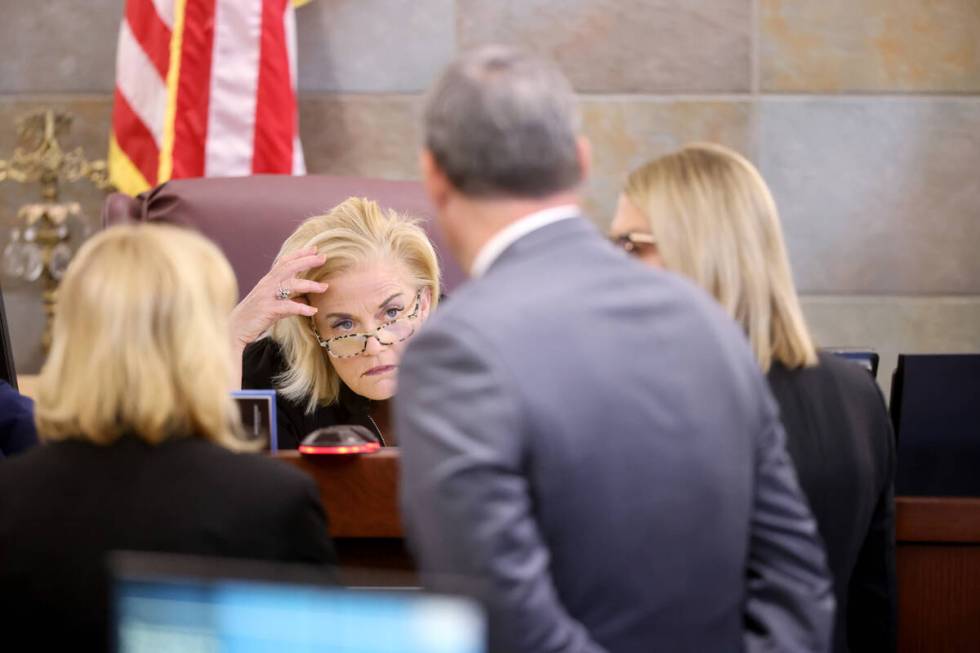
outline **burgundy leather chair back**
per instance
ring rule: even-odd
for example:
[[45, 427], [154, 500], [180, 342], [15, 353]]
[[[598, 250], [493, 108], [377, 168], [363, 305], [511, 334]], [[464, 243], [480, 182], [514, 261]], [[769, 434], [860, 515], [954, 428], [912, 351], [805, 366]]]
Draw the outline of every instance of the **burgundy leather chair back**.
[[228, 258], [237, 276], [241, 296], [245, 295], [268, 270], [285, 238], [306, 218], [323, 213], [352, 196], [364, 197], [376, 201], [382, 206], [421, 219], [439, 257], [445, 293], [451, 292], [465, 277], [446, 247], [445, 240], [433, 219], [434, 211], [420, 183], [355, 177], [259, 175], [250, 177], [181, 179], [169, 181], [134, 198], [121, 193], [110, 194], [103, 206], [102, 226], [139, 222], [163, 222], [191, 227], [207, 236], [219, 246]]

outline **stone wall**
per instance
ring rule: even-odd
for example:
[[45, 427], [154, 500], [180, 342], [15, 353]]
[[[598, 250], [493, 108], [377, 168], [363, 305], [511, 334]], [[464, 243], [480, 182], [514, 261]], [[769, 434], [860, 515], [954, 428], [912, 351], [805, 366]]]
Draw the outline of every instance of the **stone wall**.
[[[883, 356], [882, 384], [886, 388], [899, 351], [980, 351], [980, 37], [980, 2], [973, 0], [376, 0], [316, 0], [299, 11], [301, 127], [309, 171], [415, 179], [420, 95], [456, 51], [490, 41], [515, 42], [555, 58], [581, 93], [586, 132], [593, 142], [596, 170], [587, 190], [587, 208], [600, 226], [608, 223], [623, 176], [634, 165], [692, 140], [713, 140], [735, 147], [758, 163], [776, 196], [808, 317], [821, 345], [875, 347]], [[105, 153], [113, 78], [113, 58], [122, 0], [5, 0], [0, 31], [0, 158], [10, 153], [13, 116], [37, 106], [63, 106], [79, 115], [74, 139], [93, 155]], [[38, 343], [41, 315], [36, 290], [4, 281], [18, 364], [23, 371], [35, 371], [41, 362]], [[7, 183], [0, 185], [0, 236], [4, 241], [14, 210], [30, 194]], [[93, 219], [98, 215], [98, 196], [84, 190], [83, 198]]]

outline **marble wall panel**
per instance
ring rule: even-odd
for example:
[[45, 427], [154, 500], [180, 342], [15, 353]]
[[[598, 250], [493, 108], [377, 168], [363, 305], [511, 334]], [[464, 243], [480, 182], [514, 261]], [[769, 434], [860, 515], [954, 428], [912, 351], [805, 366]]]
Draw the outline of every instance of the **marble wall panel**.
[[759, 48], [761, 86], [763, 91], [800, 92], [882, 91], [959, 93], [980, 91], [980, 3], [976, 0], [765, 0], [760, 0]]
[[802, 290], [815, 293], [856, 294], [980, 294], [980, 183], [980, 98], [949, 99], [905, 98], [767, 99], [759, 101], [756, 140], [762, 172], [771, 186], [780, 210], [797, 281]]
[[593, 170], [585, 192], [585, 206], [591, 217], [603, 228], [611, 221], [619, 194], [627, 175], [631, 170], [652, 158], [666, 153], [692, 141], [712, 141], [722, 143], [750, 155], [750, 123], [751, 107], [748, 102], [708, 101], [678, 101], [665, 99], [618, 97], [586, 97], [582, 99], [583, 128], [593, 147]]
[[889, 395], [892, 376], [899, 353], [980, 353], [980, 296], [956, 297], [803, 296], [803, 311], [819, 347], [857, 347], [874, 349], [880, 356], [878, 380], [887, 399]]
[[[453, 0], [429, 0], [423, 4], [408, 0], [315, 0], [297, 11], [299, 88], [314, 91], [395, 92], [424, 89], [455, 52], [455, 9]], [[4, 0], [0, 34], [0, 93], [87, 92], [112, 90], [114, 82], [116, 43], [125, 0], [51, 0], [41, 3], [31, 0]]]
[[372, 176], [393, 179], [418, 179], [419, 113], [419, 98], [415, 96], [389, 95], [308, 95], [301, 97], [300, 106], [301, 134], [309, 173]]
[[299, 82], [300, 90], [340, 92], [406, 92], [426, 89], [455, 53], [455, 4], [453, 0], [428, 0], [424, 2], [409, 0], [316, 0], [297, 10], [297, 26]]
[[116, 46], [124, 0], [2, 0], [0, 14], [0, 93], [97, 92], [110, 92], [114, 87]]
[[459, 47], [464, 49], [490, 42], [511, 43], [532, 49], [557, 61], [578, 90], [588, 92], [661, 92], [747, 91], [750, 86], [751, 0], [544, 0], [457, 0]]

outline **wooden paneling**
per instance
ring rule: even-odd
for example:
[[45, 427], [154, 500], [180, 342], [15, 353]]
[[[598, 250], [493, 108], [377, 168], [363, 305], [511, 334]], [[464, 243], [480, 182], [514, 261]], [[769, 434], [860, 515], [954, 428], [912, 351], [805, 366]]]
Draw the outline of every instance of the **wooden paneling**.
[[413, 587], [419, 584], [414, 562], [403, 538], [398, 506], [398, 469], [399, 453], [397, 448], [386, 448], [372, 455], [303, 457], [295, 451], [278, 452], [275, 457], [295, 466], [313, 477], [319, 486], [322, 500], [329, 516], [329, 528], [340, 562], [339, 579], [346, 586], [393, 587]]
[[897, 514], [896, 534], [898, 546], [897, 563], [899, 591], [899, 653], [966, 653], [980, 650], [980, 498], [962, 498], [899, 497], [896, 502]]
[[[897, 499], [897, 560], [899, 595], [899, 653], [952, 653], [980, 651], [980, 498], [901, 497]], [[398, 513], [398, 449], [391, 448], [369, 456], [304, 458], [291, 451], [276, 455], [315, 477], [331, 518], [331, 532], [338, 546], [344, 583], [355, 585], [412, 585], [418, 581], [411, 571], [413, 562], [401, 538], [402, 528]]]
[[369, 456], [302, 456], [296, 451], [278, 452], [275, 457], [291, 464], [311, 475], [319, 485], [323, 502], [329, 515], [331, 536], [335, 538], [402, 538], [402, 529], [397, 500], [399, 451], [395, 448], [387, 448]]
[[897, 497], [896, 540], [901, 543], [925, 542], [932, 543], [960, 543], [980, 546], [980, 498], [940, 497]]
[[980, 650], [980, 543], [969, 544], [940, 544], [900, 543], [897, 560], [899, 584], [899, 653], [972, 653]]

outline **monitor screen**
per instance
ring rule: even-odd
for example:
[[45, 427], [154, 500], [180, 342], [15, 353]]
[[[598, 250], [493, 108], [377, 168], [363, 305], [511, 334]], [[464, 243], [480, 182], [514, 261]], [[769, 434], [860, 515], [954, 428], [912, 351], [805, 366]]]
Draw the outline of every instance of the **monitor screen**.
[[0, 378], [8, 383], [16, 389], [17, 385], [16, 372], [12, 352], [6, 314], [4, 305], [2, 288], [0, 288]]
[[261, 390], [248, 389], [232, 391], [232, 395], [240, 411], [243, 435], [249, 442], [260, 442], [268, 446], [271, 452], [278, 452], [276, 391], [272, 390]]
[[119, 653], [138, 653], [164, 651], [296, 651], [332, 651], [350, 653], [483, 653], [486, 649], [486, 623], [479, 603], [465, 597], [431, 594], [416, 590], [389, 590], [349, 589], [312, 583], [250, 578], [251, 574], [184, 574], [171, 568], [150, 574], [145, 570], [115, 573], [115, 629]]
[[826, 350], [828, 352], [852, 361], [862, 366], [874, 377], [876, 377], [879, 364], [879, 355], [875, 352], [870, 350], [847, 348], [831, 348]]
[[930, 496], [980, 496], [980, 375], [980, 354], [903, 354], [899, 356], [892, 384], [890, 408], [898, 446], [895, 485], [896, 492], [903, 495]]

